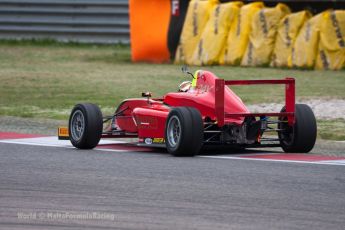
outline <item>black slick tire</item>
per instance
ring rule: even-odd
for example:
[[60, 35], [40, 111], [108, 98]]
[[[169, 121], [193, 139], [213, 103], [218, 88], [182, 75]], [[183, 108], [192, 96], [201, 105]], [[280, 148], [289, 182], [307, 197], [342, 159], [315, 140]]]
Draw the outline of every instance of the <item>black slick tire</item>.
[[165, 139], [166, 145], [168, 152], [174, 156], [183, 157], [190, 157], [195, 155], [199, 153], [202, 147], [204, 138], [203, 129], [204, 129], [202, 117], [200, 113], [197, 109], [190, 107], [176, 107], [171, 110], [169, 114], [166, 122], [165, 135]]
[[93, 104], [87, 103], [83, 103], [75, 105], [71, 112], [69, 120], [69, 130], [70, 140], [73, 146], [80, 149], [91, 149], [97, 146], [100, 140], [102, 134], [103, 126], [103, 120], [101, 111], [98, 106]]
[[[309, 106], [304, 104], [296, 104], [295, 111], [295, 123], [293, 126], [289, 126], [287, 122], [279, 123], [278, 128], [284, 130], [278, 133], [281, 146], [284, 151], [290, 153], [306, 153], [310, 152], [313, 148], [316, 141], [317, 133], [317, 126], [315, 117], [313, 112]], [[285, 108], [283, 108], [281, 112], [285, 112]], [[285, 119], [281, 119], [286, 122], [286, 117]]]

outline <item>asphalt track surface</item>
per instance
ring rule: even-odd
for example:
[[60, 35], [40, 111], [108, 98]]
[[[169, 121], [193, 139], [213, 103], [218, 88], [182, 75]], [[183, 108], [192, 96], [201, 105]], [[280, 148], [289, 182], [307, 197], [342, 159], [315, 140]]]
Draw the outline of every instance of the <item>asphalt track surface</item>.
[[[201, 157], [187, 158], [177, 158], [163, 152], [122, 152], [91, 150], [87, 151], [68, 148], [34, 146], [0, 143], [0, 229], [333, 229], [345, 229], [345, 166], [338, 165], [301, 164], [290, 162], [277, 162], [206, 158]], [[80, 219], [70, 214], [97, 213], [114, 217]]]

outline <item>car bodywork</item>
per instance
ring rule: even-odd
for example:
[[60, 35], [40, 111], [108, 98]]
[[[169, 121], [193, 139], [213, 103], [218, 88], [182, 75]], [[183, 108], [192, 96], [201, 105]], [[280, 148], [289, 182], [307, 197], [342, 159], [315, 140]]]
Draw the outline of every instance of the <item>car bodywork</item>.
[[[200, 70], [193, 75], [193, 86], [186, 92], [172, 92], [168, 93], [161, 98], [151, 98], [151, 93], [142, 93], [144, 98], [130, 99], [124, 100], [117, 108], [114, 114], [103, 118], [103, 123], [110, 122], [110, 124], [102, 130], [101, 138], [137, 137], [140, 145], [163, 147], [167, 147], [166, 139], [170, 131], [167, 131], [169, 114], [175, 109], [183, 107], [188, 108], [192, 108], [200, 114], [203, 128], [202, 133], [202, 145], [222, 145], [246, 147], [284, 146], [283, 139], [288, 139], [295, 138], [297, 132], [290, 134], [296, 125], [295, 100], [295, 80], [292, 78], [288, 78], [276, 80], [228, 80], [220, 79], [212, 72]], [[281, 112], [255, 113], [251, 113], [239, 97], [227, 86], [238, 85], [253, 85], [256, 84], [281, 84], [285, 85], [285, 105]], [[265, 132], [278, 132], [278, 138], [264, 137]], [[316, 122], [315, 124], [315, 132], [313, 129], [313, 134], [316, 139]], [[183, 118], [179, 118], [178, 122], [185, 122]], [[176, 132], [180, 132], [182, 128], [178, 128]], [[284, 136], [284, 132], [291, 132], [286, 135]], [[311, 147], [313, 147], [315, 139]]]

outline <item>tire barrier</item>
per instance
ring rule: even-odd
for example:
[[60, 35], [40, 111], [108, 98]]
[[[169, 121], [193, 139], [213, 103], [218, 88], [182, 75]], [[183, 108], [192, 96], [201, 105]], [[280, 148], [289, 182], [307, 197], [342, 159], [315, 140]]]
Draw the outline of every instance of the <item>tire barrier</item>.
[[275, 45], [271, 62], [271, 66], [276, 67], [287, 67], [289, 58], [291, 58], [292, 53], [292, 49], [298, 34], [304, 23], [311, 17], [311, 13], [308, 11], [300, 11], [302, 12], [293, 13], [285, 16], [280, 22], [278, 26], [278, 32], [276, 38]]
[[238, 16], [234, 18], [233, 24], [231, 26], [228, 37], [224, 57], [224, 61], [223, 59], [224, 64], [233, 65], [239, 65], [246, 50], [248, 44], [250, 31], [251, 31], [251, 25], [252, 19], [254, 14], [264, 7], [264, 4], [261, 2], [254, 2], [241, 7], [240, 12]]
[[292, 50], [291, 63], [289, 61], [289, 67], [312, 68], [314, 67], [315, 63], [318, 46], [319, 41], [319, 37], [320, 27], [324, 12], [317, 15], [306, 21], [297, 37], [297, 38]]
[[197, 0], [190, 1], [185, 21], [183, 27], [175, 57], [175, 63], [182, 63], [193, 64], [192, 59], [194, 51], [197, 46], [205, 26], [209, 18], [210, 13], [214, 6], [218, 4], [218, 0], [207, 0], [205, 1]]
[[320, 38], [316, 63], [316, 69], [325, 69], [338, 70], [345, 66], [345, 11], [328, 11], [324, 13], [322, 23], [321, 21]]
[[264, 8], [254, 14], [251, 25], [251, 30], [249, 38], [249, 42], [241, 64], [243, 66], [257, 66], [268, 65], [273, 51], [275, 40], [276, 35], [279, 22], [284, 16], [290, 13], [290, 9], [287, 5], [279, 3], [276, 7], [268, 8]]
[[265, 7], [263, 2], [255, 2], [244, 5], [240, 2], [221, 3], [216, 0], [193, 0], [190, 1], [175, 57], [175, 63], [183, 63], [195, 65], [215, 65], [220, 64], [231, 65], [254, 66], [293, 67], [337, 70], [345, 67], [345, 10], [327, 10], [312, 17], [311, 13], [305, 10], [298, 12], [292, 13], [287, 5], [279, 3], [274, 7]]
[[224, 49], [226, 46], [226, 42], [229, 30], [234, 18], [238, 16], [240, 8], [243, 3], [241, 2], [229, 2], [231, 3], [218, 4], [211, 12], [210, 17], [207, 23], [196, 48], [193, 55], [192, 60], [192, 65], [210, 65], [219, 64], [221, 58], [222, 56], [224, 60]]

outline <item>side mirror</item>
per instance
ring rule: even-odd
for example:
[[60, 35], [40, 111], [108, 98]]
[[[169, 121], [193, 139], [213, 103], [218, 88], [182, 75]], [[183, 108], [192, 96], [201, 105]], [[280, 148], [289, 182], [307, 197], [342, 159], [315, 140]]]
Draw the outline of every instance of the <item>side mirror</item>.
[[188, 73], [189, 71], [188, 66], [187, 65], [183, 65], [181, 68], [181, 71], [184, 73]]
[[152, 93], [150, 92], [142, 92], [142, 97], [148, 97], [148, 98], [152, 96]]
[[194, 80], [194, 76], [193, 73], [190, 72], [188, 66], [187, 65], [183, 65], [181, 68], [181, 71], [184, 73], [190, 75]]

